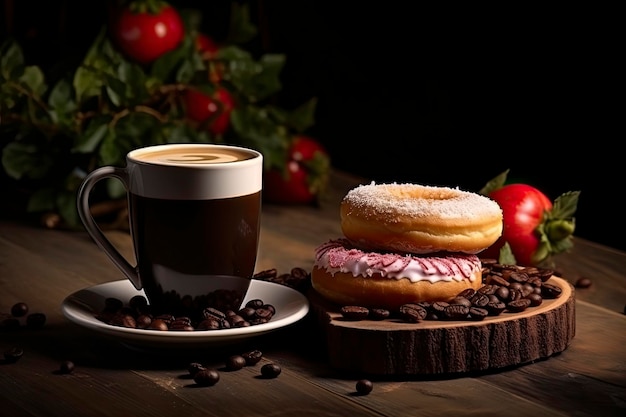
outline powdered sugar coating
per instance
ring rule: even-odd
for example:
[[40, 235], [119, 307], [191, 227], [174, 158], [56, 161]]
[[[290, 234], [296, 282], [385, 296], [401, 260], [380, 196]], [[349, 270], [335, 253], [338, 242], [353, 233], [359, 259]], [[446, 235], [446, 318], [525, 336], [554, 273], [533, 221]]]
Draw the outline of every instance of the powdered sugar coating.
[[457, 188], [426, 186], [421, 185], [392, 183], [388, 184], [378, 184], [371, 182], [370, 184], [357, 186], [347, 193], [343, 200], [358, 208], [366, 207], [373, 213], [383, 215], [397, 215], [417, 217], [428, 217], [437, 216], [442, 219], [473, 219], [488, 216], [501, 216], [500, 206], [494, 201], [485, 196], [479, 194], [461, 190]]
[[332, 275], [338, 272], [346, 273], [367, 278], [377, 275], [391, 279], [408, 279], [412, 282], [425, 281], [435, 282], [442, 281], [461, 281], [465, 279], [473, 282], [477, 271], [481, 269], [480, 259], [475, 255], [470, 254], [444, 253], [437, 256], [419, 256], [408, 254], [365, 252], [355, 247], [345, 238], [328, 241], [316, 248], [314, 266], [327, 271]]

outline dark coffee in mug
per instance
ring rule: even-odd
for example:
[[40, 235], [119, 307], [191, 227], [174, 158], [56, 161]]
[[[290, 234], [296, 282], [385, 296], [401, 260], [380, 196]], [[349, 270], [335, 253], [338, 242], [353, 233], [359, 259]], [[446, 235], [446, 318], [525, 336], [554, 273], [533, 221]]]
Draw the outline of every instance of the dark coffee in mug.
[[[249, 149], [223, 145], [195, 144], [173, 144], [136, 149], [128, 154], [126, 168], [102, 167], [90, 173], [79, 190], [78, 209], [86, 229], [137, 289], [143, 289], [155, 313], [189, 314], [191, 310], [196, 312], [208, 306], [238, 309], [249, 287], [256, 261], [260, 229], [262, 166], [262, 154]], [[119, 178], [128, 189], [129, 218], [137, 266], [130, 265], [101, 233], [88, 211], [87, 197], [95, 182], [110, 177]]]
[[[227, 290], [244, 294], [248, 284], [248, 279], [253, 275], [257, 251], [260, 224], [259, 214], [261, 202], [261, 191], [243, 196], [209, 200], [172, 200], [143, 197], [131, 193], [129, 198], [132, 232], [135, 238], [137, 266], [143, 287], [153, 304], [164, 304], [170, 312], [175, 307], [170, 305], [176, 298], [181, 281], [204, 280], [204, 293], [209, 294], [218, 290]], [[228, 279], [206, 279], [211, 275], [237, 277]]]

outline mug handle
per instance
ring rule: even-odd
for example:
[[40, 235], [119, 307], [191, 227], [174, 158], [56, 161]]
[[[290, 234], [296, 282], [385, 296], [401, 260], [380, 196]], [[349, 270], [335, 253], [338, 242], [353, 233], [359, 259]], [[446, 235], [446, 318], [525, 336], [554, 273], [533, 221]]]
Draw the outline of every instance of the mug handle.
[[91, 191], [97, 182], [106, 178], [115, 178], [121, 181], [128, 191], [128, 175], [126, 169], [109, 166], [105, 166], [94, 170], [87, 175], [83, 181], [78, 191], [77, 198], [77, 207], [80, 218], [88, 233], [96, 243], [131, 282], [137, 290], [141, 290], [142, 286], [137, 267], [130, 264], [126, 259], [105, 236], [95, 221], [91, 213], [89, 203], [89, 198]]

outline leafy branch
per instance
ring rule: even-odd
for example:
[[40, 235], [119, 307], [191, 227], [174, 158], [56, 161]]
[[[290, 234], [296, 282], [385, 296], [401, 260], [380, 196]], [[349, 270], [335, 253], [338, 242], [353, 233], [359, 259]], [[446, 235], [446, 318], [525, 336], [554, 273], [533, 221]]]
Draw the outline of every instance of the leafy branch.
[[[180, 14], [185, 20], [185, 37], [178, 47], [164, 54], [149, 65], [141, 65], [130, 60], [117, 49], [105, 25], [75, 71], [57, 80], [48, 80], [40, 67], [26, 64], [20, 44], [10, 39], [0, 46], [0, 146], [2, 150], [2, 167], [9, 178], [28, 191], [29, 197], [25, 210], [30, 213], [57, 212], [71, 228], [79, 225], [75, 207], [75, 193], [86, 173], [102, 165], [123, 165], [126, 153], [132, 149], [148, 145], [183, 142], [214, 143], [230, 143], [253, 148], [264, 153], [266, 168], [282, 168], [292, 138], [313, 124], [316, 99], [311, 99], [296, 109], [286, 110], [270, 104], [270, 99], [282, 89], [280, 76], [286, 57], [279, 54], [265, 54], [256, 59], [250, 53], [234, 43], [225, 45], [209, 56], [198, 49], [195, 42], [201, 17], [197, 11], [189, 10]], [[205, 127], [208, 122], [200, 123], [189, 119], [183, 95], [190, 89], [212, 94], [221, 88], [226, 89], [235, 99], [236, 105], [230, 115], [230, 129], [216, 135]], [[247, 7], [233, 3], [229, 36], [241, 44], [257, 33], [250, 21]], [[93, 198], [103, 200], [120, 198], [126, 193], [121, 184], [115, 181], [109, 181]]]

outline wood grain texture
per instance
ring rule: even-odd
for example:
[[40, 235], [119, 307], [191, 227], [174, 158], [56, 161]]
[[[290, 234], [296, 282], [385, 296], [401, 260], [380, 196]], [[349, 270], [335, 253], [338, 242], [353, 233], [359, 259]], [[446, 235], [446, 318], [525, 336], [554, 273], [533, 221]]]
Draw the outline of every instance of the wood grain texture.
[[563, 292], [559, 298], [545, 301], [539, 306], [530, 308], [520, 313], [504, 313], [498, 316], [490, 316], [479, 322], [426, 320], [416, 323], [406, 323], [396, 319], [377, 321], [368, 320], [356, 321], [345, 320], [339, 311], [339, 307], [327, 302], [312, 289], [309, 293], [313, 312], [326, 339], [330, 365], [340, 370], [376, 375], [428, 375], [443, 374], [450, 375], [458, 373], [493, 370], [547, 358], [566, 349], [575, 334], [575, 296], [571, 285], [559, 278], [553, 276], [548, 282], [561, 287]]
[[[369, 376], [375, 388], [368, 396], [356, 396], [355, 383], [364, 373], [341, 371], [331, 366], [325, 342], [312, 315], [289, 327], [263, 337], [220, 348], [150, 352], [137, 351], [69, 322], [59, 310], [65, 296], [86, 287], [123, 278], [121, 274], [84, 232], [50, 230], [0, 219], [0, 320], [17, 300], [27, 302], [32, 310], [47, 314], [46, 326], [39, 330], [0, 331], [0, 353], [15, 345], [23, 347], [26, 354], [15, 364], [5, 363], [0, 355], [0, 415], [31, 416], [243, 416], [432, 416], [443, 415], [466, 416], [622, 416], [626, 410], [626, 316], [622, 311], [626, 296], [625, 274], [626, 254], [577, 238], [573, 250], [556, 258], [564, 280], [573, 284], [578, 276], [587, 276], [593, 280], [591, 288], [575, 289], [575, 335], [565, 350], [545, 358], [502, 369], [447, 375], [438, 374]], [[275, 268], [282, 272], [296, 266], [308, 269], [312, 264], [315, 246], [340, 234], [338, 203], [346, 191], [361, 180], [335, 172], [331, 181], [331, 188], [319, 206], [264, 206], [258, 269]], [[259, 378], [259, 365], [236, 372], [224, 372], [222, 366], [227, 355], [258, 347], [264, 354], [263, 363], [276, 362], [283, 368], [280, 377], [270, 380]], [[187, 376], [186, 365], [193, 360], [222, 369], [220, 382], [213, 387], [197, 388]], [[127, 232], [106, 231], [125, 256], [132, 258], [133, 251]], [[73, 359], [77, 368], [70, 376], [56, 373], [62, 359]], [[489, 358], [480, 356], [477, 363], [484, 363]], [[471, 343], [484, 343], [480, 337]], [[372, 362], [383, 360], [372, 355]]]

